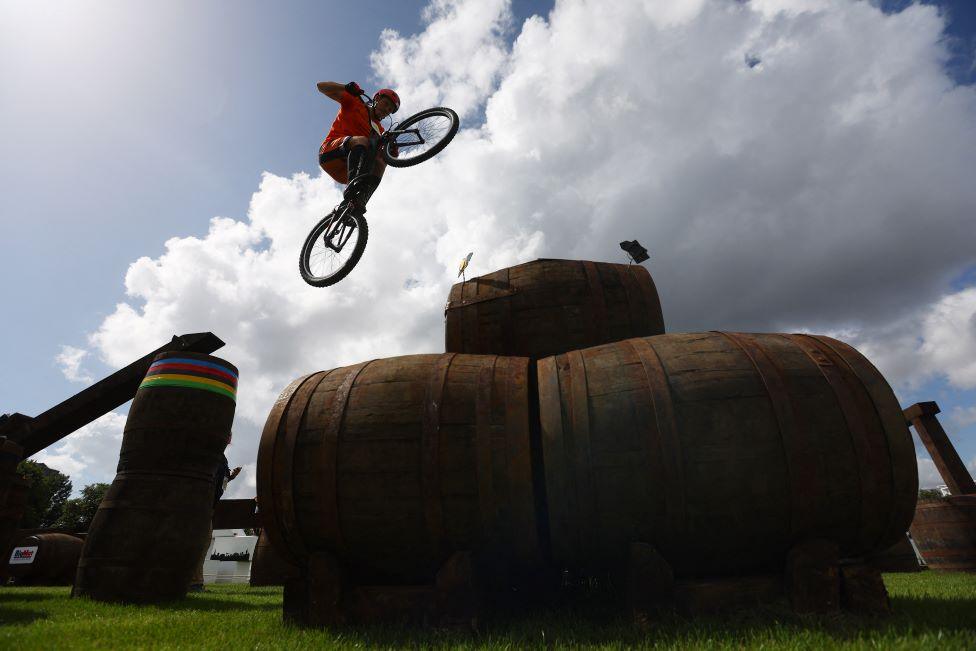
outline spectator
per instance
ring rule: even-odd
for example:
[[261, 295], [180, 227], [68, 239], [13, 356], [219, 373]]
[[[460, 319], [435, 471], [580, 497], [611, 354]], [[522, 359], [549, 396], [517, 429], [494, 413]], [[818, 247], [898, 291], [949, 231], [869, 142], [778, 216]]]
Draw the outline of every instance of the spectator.
[[[243, 469], [238, 466], [231, 471], [226, 456], [222, 454], [221, 460], [214, 478], [214, 507], [221, 498], [229, 482], [236, 478]], [[203, 569], [212, 540], [212, 525], [208, 530], [199, 561], [189, 586], [189, 592], [204, 592]]]

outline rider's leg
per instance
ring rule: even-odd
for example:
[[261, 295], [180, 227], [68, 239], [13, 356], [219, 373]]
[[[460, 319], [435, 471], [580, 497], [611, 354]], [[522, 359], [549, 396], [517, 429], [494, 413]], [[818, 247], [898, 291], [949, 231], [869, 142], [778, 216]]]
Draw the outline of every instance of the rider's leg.
[[345, 140], [343, 138], [324, 141], [320, 149], [319, 158], [320, 167], [331, 177], [338, 183], [345, 185], [349, 182], [346, 160], [348, 155], [343, 145]]
[[362, 205], [365, 206], [365, 205], [377, 188], [387, 166], [386, 162], [378, 152], [373, 163], [371, 174], [375, 179], [373, 182], [368, 184], [364, 189]]
[[348, 176], [350, 182], [359, 176], [370, 172], [372, 167], [368, 155], [369, 138], [361, 136], [355, 136], [347, 138], [345, 146], [348, 152], [347, 164]]

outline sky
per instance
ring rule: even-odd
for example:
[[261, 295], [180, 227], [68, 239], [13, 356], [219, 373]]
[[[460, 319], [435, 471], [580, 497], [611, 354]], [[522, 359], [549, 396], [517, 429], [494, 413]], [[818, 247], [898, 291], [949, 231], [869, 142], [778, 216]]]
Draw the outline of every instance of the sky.
[[[920, 3], [901, 0], [617, 0], [447, 0], [343, 3], [78, 0], [70, 3], [0, 0], [0, 223], [3, 227], [0, 411], [35, 415], [179, 334], [211, 330], [229, 344], [216, 353], [238, 365], [241, 375], [230, 462], [245, 468], [227, 496], [253, 496], [257, 442], [270, 406], [283, 387], [300, 375], [373, 358], [443, 350], [442, 308], [462, 255], [474, 250], [468, 277], [544, 256], [624, 262], [618, 241], [637, 238], [648, 248], [668, 331], [818, 332], [856, 345], [884, 373], [903, 406], [934, 399], [965, 463], [976, 470], [976, 93], [976, 8], [966, 0]], [[308, 288], [297, 274], [296, 257], [307, 230], [340, 199], [340, 189], [317, 167], [316, 152], [337, 107], [314, 89], [316, 81], [352, 81], [372, 89], [391, 85], [404, 101], [399, 117], [432, 105], [451, 105], [462, 117], [461, 133], [439, 157], [414, 168], [390, 171], [370, 205], [371, 242], [354, 274], [332, 289]], [[124, 406], [34, 457], [71, 475], [76, 488], [113, 478], [126, 411]], [[941, 484], [925, 451], [917, 445], [922, 486]]]

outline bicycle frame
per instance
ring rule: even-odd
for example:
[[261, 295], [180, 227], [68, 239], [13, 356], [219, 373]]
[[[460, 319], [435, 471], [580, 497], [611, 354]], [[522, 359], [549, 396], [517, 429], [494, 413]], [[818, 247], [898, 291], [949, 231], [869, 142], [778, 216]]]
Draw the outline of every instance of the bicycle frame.
[[[424, 144], [426, 142], [420, 134], [419, 129], [411, 129], [401, 130], [396, 128], [398, 123], [393, 123], [391, 118], [391, 127], [381, 135], [371, 132], [370, 137], [370, 146], [369, 150], [370, 160], [374, 157], [381, 147], [392, 141], [401, 146], [412, 146]], [[375, 101], [365, 93], [360, 93], [360, 100], [371, 110], [375, 105]], [[396, 138], [405, 134], [409, 134], [414, 136], [416, 140], [396, 142]]]

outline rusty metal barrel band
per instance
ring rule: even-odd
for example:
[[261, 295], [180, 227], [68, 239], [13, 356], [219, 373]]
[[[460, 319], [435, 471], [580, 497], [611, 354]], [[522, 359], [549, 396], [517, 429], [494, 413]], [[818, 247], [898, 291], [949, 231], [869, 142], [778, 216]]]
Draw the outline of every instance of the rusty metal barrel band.
[[475, 406], [475, 447], [478, 493], [478, 503], [482, 530], [487, 539], [494, 541], [498, 530], [498, 517], [493, 475], [493, 462], [491, 432], [492, 408], [492, 397], [495, 372], [498, 356], [493, 356], [490, 364], [485, 365], [478, 371]]
[[569, 362], [571, 383], [569, 389], [569, 412], [571, 420], [572, 441], [575, 454], [574, 473], [577, 479], [577, 502], [581, 523], [592, 523], [592, 526], [578, 526], [578, 532], [581, 548], [585, 555], [591, 556], [599, 551], [597, 541], [600, 536], [600, 515], [596, 503], [596, 494], [593, 476], [593, 462], [589, 408], [589, 401], [585, 362], [582, 351], [571, 351], [565, 354]]
[[575, 496], [576, 491], [569, 454], [569, 447], [562, 416], [562, 394], [556, 357], [547, 357], [537, 362], [541, 431], [543, 447], [543, 463], [548, 510], [552, 553], [556, 562], [570, 562], [577, 559], [576, 533], [575, 528], [577, 520], [573, 517], [576, 512]]
[[[627, 326], [631, 332], [648, 321], [648, 316], [646, 309], [642, 309], [645, 298], [640, 283], [628, 267], [621, 265], [614, 265], [613, 270], [624, 291], [628, 320]], [[639, 295], [642, 300], [636, 300]]]
[[595, 263], [591, 261], [581, 261], [589, 289], [589, 302], [592, 309], [593, 318], [587, 322], [591, 333], [590, 341], [594, 343], [606, 341], [608, 336], [607, 319], [607, 309], [603, 283]]
[[449, 298], [444, 310], [445, 332], [445, 350], [458, 350], [462, 344], [461, 336], [462, 332], [460, 319], [455, 316], [453, 318], [449, 313], [459, 301], [463, 288], [463, 283], [461, 289], [458, 289], [458, 285], [454, 285], [450, 291]]
[[[646, 445], [650, 468], [661, 467], [666, 488], [665, 503], [668, 525], [665, 529], [678, 540], [685, 530], [686, 504], [684, 485], [683, 460], [671, 393], [665, 369], [657, 352], [646, 337], [627, 340], [641, 362], [653, 410], [653, 418], [647, 422]], [[648, 477], [648, 482], [654, 482], [653, 477]]]
[[[455, 327], [457, 338], [454, 345], [449, 350], [462, 350], [466, 351], [479, 350], [478, 343], [480, 307], [472, 307], [454, 315]], [[462, 304], [466, 303], [479, 295], [480, 291], [479, 277], [468, 282], [461, 285], [460, 300]]]
[[815, 341], [822, 351], [832, 359], [837, 369], [841, 372], [850, 388], [854, 403], [861, 417], [865, 435], [864, 443], [868, 464], [866, 468], [868, 482], [875, 505], [871, 513], [876, 515], [877, 529], [876, 537], [871, 544], [871, 549], [879, 550], [891, 545], [898, 537], [888, 533], [890, 528], [895, 506], [892, 464], [885, 427], [879, 416], [878, 408], [865, 384], [844, 357], [817, 337], [806, 335], [810, 340]]
[[824, 494], [824, 482], [818, 466], [818, 452], [802, 419], [797, 417], [787, 378], [774, 360], [752, 336], [740, 333], [718, 332], [742, 351], [751, 362], [765, 389], [778, 426], [786, 460], [791, 500], [791, 532], [794, 540], [800, 539], [811, 529], [816, 529], [824, 520], [819, 503], [819, 496]]
[[849, 369], [838, 366], [833, 354], [829, 354], [815, 338], [805, 334], [785, 335], [799, 346], [817, 366], [833, 393], [846, 423], [857, 460], [857, 470], [861, 489], [860, 500], [861, 528], [859, 538], [862, 545], [869, 548], [876, 543], [876, 539], [869, 539], [866, 529], [880, 506], [872, 498], [875, 492], [874, 479], [874, 459], [868, 444], [867, 426], [851, 390], [850, 380], [847, 376], [852, 375]]
[[324, 490], [321, 504], [324, 517], [323, 525], [326, 536], [335, 546], [334, 551], [344, 550], [344, 540], [339, 513], [338, 496], [338, 472], [340, 431], [343, 424], [351, 390], [360, 373], [374, 360], [350, 366], [333, 399], [332, 409], [328, 411], [323, 440], [321, 465], [322, 473], [322, 480], [320, 484]]
[[272, 407], [263, 429], [259, 445], [257, 464], [257, 488], [259, 508], [265, 531], [279, 553], [286, 555], [285, 541], [279, 534], [281, 526], [277, 514], [275, 494], [275, 480], [277, 476], [275, 462], [276, 445], [282, 418], [295, 392], [311, 375], [305, 375], [291, 382], [281, 393]]
[[[648, 321], [648, 326], [657, 333], [664, 333], [663, 317], [659, 297], [652, 277], [645, 267], [638, 265], [629, 265], [628, 269], [632, 278], [634, 278], [639, 288], [644, 300], [644, 305], [645, 317]], [[657, 319], [662, 319], [658, 324]]]
[[455, 302], [450, 300], [446, 308], [447, 311], [460, 309], [474, 305], [507, 298], [518, 293], [517, 289], [513, 288], [504, 292], [500, 292], [496, 294], [483, 296], [477, 298]]
[[532, 562], [540, 558], [535, 492], [533, 484], [531, 429], [529, 411], [529, 360], [525, 358], [510, 357], [502, 359], [505, 419], [506, 457], [505, 462], [507, 503], [511, 511], [511, 524], [508, 529], [512, 547], [520, 560]]
[[328, 373], [323, 371], [311, 375], [295, 392], [284, 415], [283, 430], [279, 432], [279, 439], [275, 457], [280, 469], [280, 474], [277, 478], [276, 507], [276, 514], [281, 526], [281, 533], [287, 547], [300, 557], [306, 556], [308, 552], [299, 533], [294, 500], [294, 452], [301, 422], [312, 394]]
[[917, 465], [913, 442], [896, 397], [885, 379], [869, 360], [853, 347], [828, 336], [811, 336], [836, 353], [859, 379], [867, 391], [884, 432], [892, 471], [891, 482], [895, 505], [891, 510], [885, 538], [897, 539], [912, 522], [918, 491], [918, 478]]
[[426, 391], [423, 418], [421, 464], [421, 483], [424, 507], [425, 524], [435, 556], [439, 555], [444, 536], [443, 517], [443, 509], [440, 491], [439, 455], [440, 441], [440, 415], [445, 387], [450, 366], [457, 354], [448, 352], [438, 359], [429, 377]]

